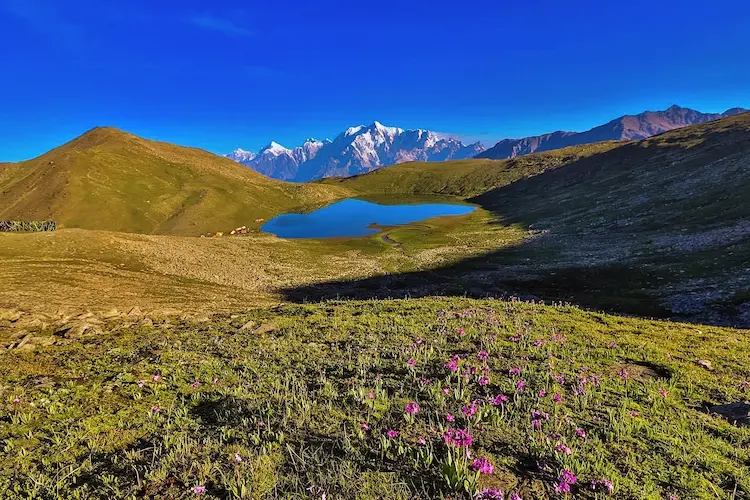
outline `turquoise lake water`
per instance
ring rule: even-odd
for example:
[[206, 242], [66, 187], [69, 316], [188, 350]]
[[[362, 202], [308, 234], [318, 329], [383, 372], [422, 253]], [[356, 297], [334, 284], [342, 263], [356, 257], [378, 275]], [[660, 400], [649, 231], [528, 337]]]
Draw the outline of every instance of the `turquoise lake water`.
[[440, 216], [454, 216], [467, 214], [475, 210], [475, 206], [464, 204], [439, 203], [401, 204], [382, 204], [356, 199], [347, 199], [305, 214], [295, 213], [283, 214], [270, 220], [262, 226], [261, 230], [283, 238], [323, 238], [367, 236], [380, 230], [369, 226], [375, 224], [382, 226], [402, 225]]

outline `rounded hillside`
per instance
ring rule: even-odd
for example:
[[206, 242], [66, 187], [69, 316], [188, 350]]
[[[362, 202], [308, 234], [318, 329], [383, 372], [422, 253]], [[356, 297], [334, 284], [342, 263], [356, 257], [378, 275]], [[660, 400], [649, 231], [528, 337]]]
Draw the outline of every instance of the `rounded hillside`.
[[96, 127], [67, 143], [31, 160], [3, 166], [0, 175], [0, 218], [27, 220], [55, 219], [59, 226], [143, 233], [177, 234], [194, 235], [250, 224], [257, 219], [270, 217], [291, 207], [340, 197], [339, 190], [318, 186], [296, 186], [268, 178], [229, 159], [198, 149], [145, 139], [113, 127]]

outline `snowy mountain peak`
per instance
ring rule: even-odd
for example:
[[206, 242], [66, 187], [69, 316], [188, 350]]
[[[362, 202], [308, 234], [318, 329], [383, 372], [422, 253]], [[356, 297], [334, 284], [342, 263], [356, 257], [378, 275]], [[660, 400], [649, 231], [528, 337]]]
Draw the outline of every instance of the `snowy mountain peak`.
[[237, 148], [231, 153], [224, 156], [237, 162], [242, 163], [248, 162], [252, 160], [256, 157], [255, 153], [248, 151], [244, 150], [241, 148]]
[[344, 137], [348, 137], [356, 134], [362, 130], [365, 127], [361, 125], [353, 127], [349, 127], [344, 133]]
[[479, 145], [465, 145], [458, 139], [444, 137], [424, 129], [408, 130], [386, 126], [376, 120], [371, 125], [349, 127], [333, 141], [327, 139], [323, 142], [308, 138], [302, 145], [290, 150], [274, 142], [260, 151], [258, 155], [247, 159], [231, 155], [227, 156], [265, 175], [284, 180], [307, 181], [324, 177], [357, 175], [389, 165], [411, 161], [439, 161], [470, 158], [484, 151]]
[[260, 154], [270, 153], [271, 154], [277, 156], [281, 154], [290, 154], [292, 151], [279, 144], [274, 141], [272, 141], [269, 145], [262, 149]]

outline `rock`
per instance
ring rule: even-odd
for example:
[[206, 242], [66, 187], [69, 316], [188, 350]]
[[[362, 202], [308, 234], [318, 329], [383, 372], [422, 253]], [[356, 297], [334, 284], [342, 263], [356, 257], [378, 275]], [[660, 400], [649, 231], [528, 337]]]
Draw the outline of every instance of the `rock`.
[[271, 323], [266, 323], [254, 330], [254, 333], [259, 334], [274, 332], [277, 330], [277, 326], [275, 324]]
[[128, 313], [128, 317], [133, 318], [141, 317], [143, 316], [143, 312], [141, 311], [139, 307], [135, 306], [136, 307], [131, 308], [129, 312]]
[[19, 342], [12, 347], [16, 349], [21, 349], [25, 347], [29, 342], [31, 340], [32, 336], [29, 332]]
[[735, 425], [742, 426], [750, 426], [750, 405], [746, 402], [737, 402], [733, 403], [713, 406], [708, 408], [708, 413], [720, 416]]
[[82, 337], [86, 334], [95, 334], [102, 333], [102, 330], [95, 324], [83, 321], [67, 323], [62, 324], [55, 329], [54, 334], [55, 336], [62, 337], [66, 339], [78, 339]]
[[116, 308], [111, 309], [102, 315], [103, 320], [104, 319], [112, 319], [121, 316], [121, 312]]
[[254, 329], [256, 325], [256, 322], [252, 320], [251, 320], [246, 323], [240, 328], [241, 331], [245, 331]]
[[713, 367], [711, 362], [706, 360], [700, 360], [696, 363], [703, 368], [708, 370], [711, 371], [713, 370]]
[[146, 318], [142, 320], [141, 320], [139, 324], [141, 326], [149, 327], [153, 327], [154, 325], [154, 323], [152, 319], [150, 318]]
[[22, 313], [18, 311], [6, 310], [0, 310], [0, 321], [8, 321], [12, 323], [17, 321], [22, 317]]

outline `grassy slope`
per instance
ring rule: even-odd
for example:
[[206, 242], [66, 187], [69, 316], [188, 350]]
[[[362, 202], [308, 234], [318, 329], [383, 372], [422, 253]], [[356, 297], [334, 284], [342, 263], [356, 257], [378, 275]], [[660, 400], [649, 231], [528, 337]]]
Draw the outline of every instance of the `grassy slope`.
[[574, 147], [507, 160], [463, 160], [433, 163], [413, 162], [382, 168], [370, 173], [348, 178], [339, 178], [325, 179], [318, 182], [328, 185], [341, 186], [356, 192], [367, 194], [405, 194], [446, 195], [462, 197], [476, 196], [494, 188], [553, 169], [580, 159], [615, 148], [623, 144], [618, 142], [605, 142]]
[[[537, 499], [557, 498], [552, 489], [561, 470], [568, 467], [579, 479], [572, 492], [575, 498], [606, 498], [588, 487], [592, 479], [612, 480], [615, 498], [663, 499], [674, 493], [681, 498], [746, 498], [750, 493], [750, 432], [706, 413], [703, 406], [747, 398], [749, 339], [746, 332], [588, 313], [572, 307], [550, 307], [494, 300], [416, 299], [409, 300], [280, 307], [215, 318], [210, 322], [114, 318], [98, 326], [104, 332], [72, 340], [53, 335], [53, 328], [26, 327], [28, 344], [49, 346], [0, 354], [0, 437], [0, 488], [3, 498], [193, 498], [192, 487], [206, 485], [209, 498], [230, 498], [243, 492], [250, 498], [348, 498], [469, 498], [450, 489], [441, 471], [449, 453], [441, 438], [448, 426], [470, 429], [474, 456], [488, 456], [496, 471], [480, 478], [480, 487], [491, 487]], [[462, 357], [461, 368], [486, 366], [489, 370], [463, 380], [442, 366], [453, 354]], [[23, 336], [0, 319], [0, 342]], [[404, 405], [415, 400], [421, 407], [413, 422], [404, 418]], [[530, 424], [533, 409], [549, 413], [538, 431]], [[510, 401], [496, 408], [486, 401], [497, 394], [508, 394]], [[461, 410], [476, 400], [479, 412], [468, 420]], [[476, 359], [480, 348], [490, 352], [486, 363]], [[696, 362], [709, 359], [715, 371], [707, 371]], [[572, 450], [570, 456], [554, 448], [562, 442]], [[400, 432], [393, 440], [383, 438], [389, 428]], [[482, 373], [490, 376], [489, 386], [477, 384]], [[520, 378], [528, 384], [522, 393], [515, 389]], [[363, 421], [371, 426], [368, 433], [358, 431]], [[445, 421], [448, 412], [457, 416], [454, 424]], [[520, 376], [508, 375], [511, 367], [520, 368]], [[417, 363], [412, 371], [406, 365], [411, 356]], [[619, 376], [625, 367], [627, 382]]]
[[298, 185], [271, 180], [231, 161], [201, 150], [147, 140], [110, 128], [98, 128], [38, 158], [21, 163], [0, 165], [0, 219], [55, 219], [63, 227], [67, 227], [145, 233], [192, 235], [229, 229], [243, 225], [253, 226], [255, 218], [267, 218], [294, 207], [326, 202], [347, 195], [342, 189], [318, 185]]
[[[706, 304], [733, 309], [747, 301], [750, 279], [747, 257], [750, 253], [750, 205], [746, 202], [750, 188], [750, 112], [730, 118], [673, 131], [585, 159], [548, 173], [487, 192], [473, 200], [494, 213], [505, 224], [517, 224], [547, 232], [538, 245], [522, 248], [522, 257], [536, 259], [540, 262], [554, 260], [556, 267], [628, 266], [618, 271], [622, 276], [637, 268], [652, 276], [651, 290], [666, 298], [666, 305], [675, 312], [705, 314], [704, 319], [711, 319]], [[623, 277], [613, 273], [611, 285], [616, 288]]]

